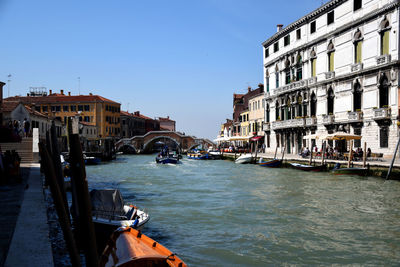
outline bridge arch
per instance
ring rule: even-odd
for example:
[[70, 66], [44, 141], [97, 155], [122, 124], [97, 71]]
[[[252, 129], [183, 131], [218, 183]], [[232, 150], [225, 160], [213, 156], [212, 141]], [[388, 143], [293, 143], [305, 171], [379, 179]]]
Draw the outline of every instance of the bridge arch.
[[158, 140], [163, 140], [167, 139], [173, 141], [177, 146], [179, 150], [181, 149], [181, 145], [179, 141], [174, 138], [173, 138], [169, 136], [156, 136], [152, 138], [145, 143], [144, 143], [143, 147], [143, 151], [148, 151], [149, 147], [149, 145], [153, 143]]
[[117, 151], [119, 152], [123, 152], [125, 154], [136, 154], [137, 152], [136, 148], [133, 145], [129, 144], [123, 144], [119, 146], [118, 147]]

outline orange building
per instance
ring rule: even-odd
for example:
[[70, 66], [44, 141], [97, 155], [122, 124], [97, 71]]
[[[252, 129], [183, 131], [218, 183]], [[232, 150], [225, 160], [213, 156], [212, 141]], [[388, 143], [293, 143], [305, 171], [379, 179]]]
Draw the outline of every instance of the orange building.
[[32, 108], [49, 116], [58, 118], [65, 123], [66, 123], [68, 117], [75, 116], [79, 116], [79, 120], [85, 122], [89, 125], [96, 126], [99, 137], [119, 137], [121, 132], [120, 117], [120, 103], [118, 103], [98, 95], [88, 94], [90, 95], [72, 95], [69, 91], [67, 96], [62, 89], [59, 94], [57, 93], [52, 93], [52, 90], [49, 90], [49, 95], [44, 94], [40, 95], [29, 95], [22, 97], [20, 96], [10, 97], [3, 100], [8, 101], [18, 101]]

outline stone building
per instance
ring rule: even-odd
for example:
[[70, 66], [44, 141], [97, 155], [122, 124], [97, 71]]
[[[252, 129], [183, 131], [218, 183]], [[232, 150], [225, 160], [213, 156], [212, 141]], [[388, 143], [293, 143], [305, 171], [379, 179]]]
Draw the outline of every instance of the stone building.
[[171, 120], [169, 116], [165, 117], [167, 118], [159, 117], [158, 120], [160, 123], [160, 128], [162, 128], [164, 130], [172, 131], [176, 131], [176, 121], [172, 120]]
[[[315, 143], [320, 149], [322, 140], [303, 140], [304, 135], [315, 134], [319, 135], [341, 131], [362, 135], [362, 140], [354, 142], [354, 147], [360, 147], [364, 141], [373, 152], [382, 153], [387, 156], [393, 153], [399, 133], [397, 124], [399, 111], [399, 51], [398, 47], [399, 33], [399, 0], [332, 0], [284, 28], [279, 24], [276, 33], [263, 43], [265, 98], [264, 133], [272, 139], [268, 151], [273, 152], [276, 146], [286, 148], [288, 153], [298, 153], [302, 147]], [[330, 146], [336, 146], [343, 150], [349, 150], [347, 142], [330, 142]]]

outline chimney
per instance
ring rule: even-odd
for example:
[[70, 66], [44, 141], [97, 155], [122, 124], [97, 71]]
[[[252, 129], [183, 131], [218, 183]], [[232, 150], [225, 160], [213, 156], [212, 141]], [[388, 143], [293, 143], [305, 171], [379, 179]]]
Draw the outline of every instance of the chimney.
[[140, 112], [139, 111], [136, 111], [135, 110], [134, 115], [139, 116], [140, 114]]
[[91, 96], [94, 94], [90, 93], [88, 94]]
[[167, 119], [169, 119], [169, 116], [167, 116]]
[[277, 32], [280, 32], [282, 30], [283, 24], [278, 24], [277, 27]]
[[64, 90], [62, 88], [60, 91], [61, 96], [62, 95], [64, 95]]
[[71, 96], [71, 92], [68, 92], [68, 96]]
[[248, 86], [248, 92], [251, 92], [251, 86]]
[[52, 93], [52, 90], [50, 88], [49, 90], [49, 95], [53, 94]]

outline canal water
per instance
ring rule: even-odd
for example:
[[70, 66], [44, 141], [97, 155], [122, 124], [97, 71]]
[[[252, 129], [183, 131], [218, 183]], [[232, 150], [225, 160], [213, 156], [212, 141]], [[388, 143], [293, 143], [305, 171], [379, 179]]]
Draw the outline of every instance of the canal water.
[[371, 177], [343, 176], [336, 176], [325, 173], [311, 173], [290, 169], [273, 169], [250, 165], [239, 165], [229, 161], [200, 161], [185, 159], [178, 165], [156, 165], [153, 155], [122, 155], [112, 162], [86, 168], [90, 188], [119, 188], [126, 200], [146, 209], [152, 217], [142, 232], [174, 251], [190, 266], [260, 266], [280, 264], [314, 265], [349, 264], [372, 265], [398, 265], [400, 261], [400, 182]]

